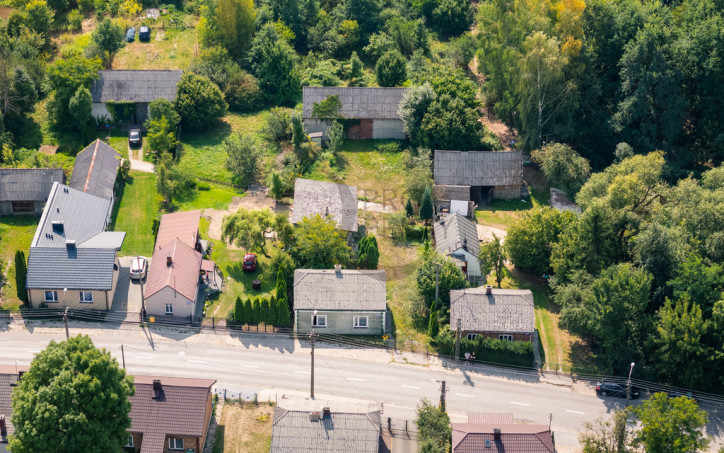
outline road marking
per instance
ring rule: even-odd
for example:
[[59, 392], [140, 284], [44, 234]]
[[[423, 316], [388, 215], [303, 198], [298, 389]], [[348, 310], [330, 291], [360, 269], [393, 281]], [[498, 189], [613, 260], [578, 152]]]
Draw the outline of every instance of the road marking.
[[570, 410], [566, 410], [566, 412], [575, 414], [584, 415], [586, 414], [583, 412], [576, 411]]
[[401, 385], [401, 387], [406, 388], [419, 390], [420, 388], [420, 387], [404, 385]]
[[474, 396], [472, 395], [463, 394], [459, 393], [456, 393], [457, 396], [467, 397], [470, 398], [474, 398]]
[[198, 360], [190, 359], [187, 361], [197, 363], [206, 363], [206, 362], [202, 360]]
[[525, 406], [529, 406], [531, 404], [526, 403], [514, 402], [510, 402], [510, 404]]
[[260, 366], [244, 365], [240, 365], [241, 367], [248, 368], [258, 369], [259, 367]]
[[366, 380], [364, 379], [357, 378], [353, 378], [349, 377], [351, 378], [347, 378], [347, 380], [354, 381], [362, 382], [366, 382]]
[[307, 375], [311, 374], [311, 372], [296, 370], [292, 371], [295, 373], [302, 374], [307, 374]]
[[150, 356], [137, 356], [134, 358], [139, 359], [147, 359], [149, 360], [153, 358]]
[[38, 350], [30, 350], [29, 352], [33, 353], [34, 354], [40, 353], [42, 351]]

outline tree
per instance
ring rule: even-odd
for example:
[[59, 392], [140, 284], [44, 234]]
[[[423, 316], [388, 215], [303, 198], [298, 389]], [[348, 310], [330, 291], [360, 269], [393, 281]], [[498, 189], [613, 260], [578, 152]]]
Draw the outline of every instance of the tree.
[[430, 186], [427, 186], [424, 191], [422, 197], [420, 205], [420, 219], [424, 221], [430, 221], [433, 217], [434, 211]]
[[461, 34], [468, 30], [473, 22], [473, 10], [470, 4], [467, 0], [440, 0], [433, 11], [430, 24], [436, 28], [443, 36], [452, 36]]
[[234, 321], [238, 323], [242, 324], [246, 322], [243, 302], [240, 296], [238, 296], [235, 303], [233, 314]]
[[57, 60], [48, 67], [47, 76], [48, 84], [52, 91], [52, 95], [47, 106], [51, 117], [58, 125], [72, 125], [74, 119], [69, 108], [69, 101], [76, 93], [80, 87], [90, 88], [92, 81], [98, 78], [98, 72], [102, 67], [100, 60], [96, 59], [86, 59], [79, 57], [70, 57]]
[[181, 118], [174, 108], [174, 104], [166, 99], [160, 98], [155, 100], [149, 104], [149, 119], [159, 119], [164, 117], [168, 120], [169, 129], [175, 131], [178, 127], [181, 121]]
[[342, 107], [342, 103], [339, 99], [338, 95], [331, 95], [319, 102], [314, 102], [312, 108], [312, 117], [318, 119], [325, 121], [330, 121], [341, 118], [340, 111]]
[[50, 44], [50, 33], [52, 24], [54, 17], [54, 13], [44, 0], [31, 0], [25, 4], [25, 24], [28, 28], [41, 37], [46, 47]]
[[439, 331], [438, 312], [434, 307], [435, 303], [434, 301], [430, 309], [430, 314], [428, 326], [428, 337], [433, 340], [437, 337]]
[[436, 264], [440, 264], [439, 277], [439, 302], [438, 309], [442, 308], [449, 309], [450, 301], [450, 290], [463, 289], [469, 286], [466, 278], [461, 269], [448, 259], [440, 255], [430, 252], [427, 255], [416, 271], [416, 280], [419, 291], [423, 297], [426, 307], [431, 306], [435, 301], [435, 289], [437, 268]]
[[286, 297], [284, 297], [276, 300], [277, 320], [278, 326], [283, 327], [289, 327], [291, 323], [290, 320], [290, 315], [288, 302]]
[[254, 316], [253, 312], [253, 308], [251, 299], [246, 299], [244, 302], [243, 309], [244, 323], [248, 325], [253, 323]]
[[381, 87], [390, 87], [401, 86], [407, 78], [406, 67], [406, 60], [397, 50], [390, 50], [381, 56], [378, 60], [375, 69], [376, 78], [378, 83]]
[[582, 157], [568, 145], [559, 143], [551, 143], [531, 152], [532, 160], [539, 165], [548, 179], [552, 187], [558, 188], [573, 196], [577, 193], [588, 178], [590, 174], [590, 165], [587, 159]]
[[341, 148], [344, 142], [344, 129], [340, 121], [333, 121], [327, 132], [327, 134], [329, 141], [328, 149], [335, 155]]
[[207, 78], [188, 73], [184, 73], [177, 87], [177, 96], [174, 104], [174, 108], [181, 118], [181, 125], [189, 130], [196, 131], [206, 128], [214, 123], [226, 113], [228, 107], [219, 88]]
[[266, 248], [266, 236], [277, 228], [279, 224], [286, 221], [286, 218], [275, 217], [274, 213], [270, 209], [266, 208], [261, 210], [252, 210], [240, 209], [234, 214], [225, 217], [222, 226], [222, 240], [226, 241], [246, 250], [252, 252], [262, 253], [264, 256], [269, 257]]
[[172, 157], [169, 153], [162, 153], [157, 160], [155, 165], [156, 175], [156, 186], [158, 194], [163, 198], [164, 202], [168, 207], [172, 207], [175, 201], [182, 199], [188, 199], [192, 198], [196, 190], [196, 182], [189, 172], [179, 169]]
[[358, 251], [357, 266], [363, 269], [377, 269], [379, 258], [379, 251], [377, 241], [374, 235], [368, 235], [361, 239], [359, 243]]
[[22, 250], [16, 250], [14, 261], [15, 263], [15, 274], [16, 292], [18, 299], [24, 302], [27, 302], [27, 291], [26, 287], [27, 275], [27, 262], [25, 254]]
[[505, 269], [505, 262], [507, 258], [506, 253], [498, 237], [493, 234], [493, 241], [482, 246], [480, 250], [479, 258], [483, 271], [483, 275], [487, 276], [491, 272], [495, 272], [496, 281], [499, 288], [504, 277]]
[[269, 311], [266, 324], [274, 326], [280, 326], [278, 316], [278, 310], [277, 306], [278, 304], [276, 298], [272, 295], [268, 301], [269, 308], [268, 306]]
[[260, 303], [260, 311], [259, 320], [265, 324], [270, 324], [270, 302], [268, 298], [263, 298]]
[[36, 355], [30, 367], [13, 391], [12, 418], [15, 431], [10, 439], [9, 448], [18, 453], [43, 451], [72, 452], [82, 451], [91, 452], [120, 451], [120, 446], [125, 444], [131, 423], [129, 415], [131, 407], [129, 399], [134, 393], [133, 381], [105, 349], [96, 349], [89, 336], [79, 335], [59, 343], [51, 341], [45, 350]]
[[308, 140], [305, 130], [301, 114], [296, 113], [291, 116], [292, 136], [292, 141], [293, 149], [295, 153], [301, 160], [305, 160], [300, 157], [302, 153], [301, 148]]
[[123, 47], [125, 35], [123, 27], [119, 23], [107, 18], [100, 22], [92, 33], [91, 38], [92, 41], [104, 55], [105, 67], [110, 69], [114, 58], [117, 52]]
[[247, 47], [253, 36], [256, 22], [256, 11], [253, 0], [217, 0], [202, 19], [201, 34], [202, 39], [208, 44], [217, 43], [225, 48], [231, 56], [238, 60], [244, 57]]
[[432, 153], [430, 149], [424, 148], [419, 148], [413, 152], [406, 154], [404, 162], [406, 171], [405, 182], [405, 190], [408, 196], [416, 203], [420, 206], [425, 190], [433, 185], [432, 168]]
[[301, 95], [301, 78], [296, 63], [296, 54], [289, 44], [279, 36], [274, 24], [267, 24], [255, 35], [249, 55], [249, 61], [253, 74], [259, 81], [259, 85], [268, 101], [278, 105], [295, 104]]
[[92, 105], [93, 104], [90, 92], [87, 88], [80, 86], [69, 102], [69, 110], [75, 121], [78, 128], [82, 130], [84, 126], [88, 124], [89, 120], [91, 119]]
[[274, 172], [272, 175], [272, 182], [270, 190], [272, 197], [276, 200], [281, 200], [284, 194], [284, 187], [283, 182], [281, 176], [279, 172]]
[[310, 218], [303, 219], [297, 226], [295, 235], [296, 241], [292, 249], [291, 254], [299, 268], [326, 269], [332, 269], [335, 264], [347, 265], [350, 261], [351, 251], [346, 239], [346, 232], [339, 230], [334, 220], [317, 215]]
[[593, 422], [584, 422], [584, 431], [580, 433], [578, 439], [584, 453], [623, 453], [627, 451], [626, 419], [627, 413], [625, 410], [619, 410], [614, 412], [610, 419], [605, 419], [603, 415]]
[[224, 141], [224, 148], [227, 154], [226, 167], [233, 175], [236, 182], [245, 188], [252, 184], [257, 183], [261, 172], [261, 168], [263, 161], [264, 153], [256, 138], [251, 135], [238, 133], [228, 138]]
[[576, 217], [574, 213], [567, 211], [560, 211], [550, 207], [538, 207], [524, 212], [509, 228], [505, 241], [505, 246], [512, 262], [516, 267], [526, 270], [531, 270], [538, 274], [550, 273], [551, 269], [551, 256], [553, 244], [557, 242], [560, 235], [574, 224]]
[[414, 209], [412, 203], [411, 198], [408, 198], [405, 205], [405, 213], [408, 218], [410, 218], [414, 217]]
[[423, 399], [418, 406], [417, 411], [416, 424], [418, 428], [418, 434], [422, 444], [428, 444], [434, 448], [429, 451], [442, 452], [449, 451], [451, 440], [451, 431], [449, 418], [441, 401], [441, 407], [434, 407], [427, 399]]
[[428, 82], [420, 86], [416, 86], [406, 90], [400, 103], [399, 110], [399, 114], [404, 124], [405, 130], [410, 140], [414, 143], [419, 145], [423, 143], [423, 138], [421, 130], [424, 117], [428, 110], [430, 105], [435, 98], [435, 93], [432, 87]]
[[166, 116], [162, 116], [158, 118], [149, 117], [144, 125], [147, 127], [146, 142], [148, 144], [148, 148], [159, 153], [164, 152], [169, 153], [174, 151], [178, 143], [175, 132]]
[[688, 453], [706, 451], [709, 441], [702, 431], [708, 420], [707, 412], [700, 410], [693, 399], [685, 397], [671, 398], [665, 393], [657, 393], [647, 399], [639, 406], [633, 408], [633, 412], [641, 423], [641, 427], [636, 434], [633, 440], [633, 445], [643, 447], [645, 451], [655, 452]]
[[251, 319], [253, 324], [257, 324], [257, 325], [262, 322], [263, 322], [261, 310], [262, 310], [261, 305], [259, 298], [255, 298], [253, 302], [252, 309], [252, 317]]

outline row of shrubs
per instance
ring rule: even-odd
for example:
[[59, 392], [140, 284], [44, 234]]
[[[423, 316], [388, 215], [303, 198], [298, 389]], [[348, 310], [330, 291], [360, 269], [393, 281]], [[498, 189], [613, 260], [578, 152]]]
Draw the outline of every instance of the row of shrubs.
[[[460, 346], [460, 355], [462, 356], [467, 352], [475, 354], [475, 359], [478, 361], [511, 365], [525, 367], [530, 367], [534, 366], [534, 358], [533, 343], [525, 341], [509, 341], [479, 336], [474, 340], [461, 339]], [[445, 329], [438, 334], [433, 343], [439, 355], [450, 356], [454, 354], [455, 348], [455, 334], [449, 330]]]
[[236, 299], [234, 309], [228, 316], [227, 321], [228, 323], [240, 325], [245, 324], [258, 324], [273, 325], [279, 327], [288, 327], [291, 325], [289, 307], [286, 299], [273, 297], [260, 299], [259, 298], [243, 300], [239, 297]]

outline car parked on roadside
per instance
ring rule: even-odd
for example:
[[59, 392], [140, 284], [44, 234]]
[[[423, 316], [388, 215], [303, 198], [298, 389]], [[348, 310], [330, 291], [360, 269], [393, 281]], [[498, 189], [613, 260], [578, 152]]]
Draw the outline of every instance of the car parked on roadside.
[[146, 278], [148, 265], [147, 261], [145, 257], [138, 256], [132, 259], [130, 271], [130, 278], [133, 280], [141, 280]]
[[[598, 381], [596, 385], [596, 391], [597, 395], [605, 397], [610, 396], [616, 397], [625, 398], [627, 393], [626, 386], [625, 384], [620, 384], [611, 382], [603, 381]], [[631, 386], [631, 390], [630, 399], [636, 399], [640, 397], [641, 393], [640, 389], [634, 386]]]
[[140, 130], [138, 129], [131, 129], [129, 132], [129, 137], [128, 141], [130, 146], [140, 146], [142, 143], [142, 135]]
[[249, 254], [245, 254], [243, 260], [243, 265], [242, 267], [243, 271], [248, 272], [252, 272], [256, 270], [257, 261], [257, 257], [256, 254], [251, 253]]

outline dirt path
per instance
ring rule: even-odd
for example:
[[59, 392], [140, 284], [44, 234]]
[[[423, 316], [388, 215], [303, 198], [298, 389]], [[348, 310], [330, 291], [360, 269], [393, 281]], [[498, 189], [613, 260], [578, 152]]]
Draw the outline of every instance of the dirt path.
[[131, 169], [143, 172], [150, 173], [154, 173], [154, 165], [149, 162], [145, 162], [143, 159], [143, 145], [138, 150], [132, 149], [129, 144], [128, 149], [128, 154], [131, 166]]

